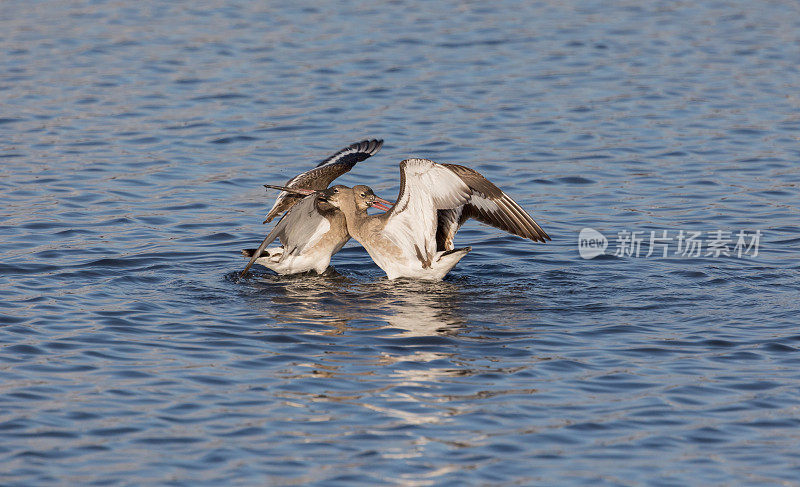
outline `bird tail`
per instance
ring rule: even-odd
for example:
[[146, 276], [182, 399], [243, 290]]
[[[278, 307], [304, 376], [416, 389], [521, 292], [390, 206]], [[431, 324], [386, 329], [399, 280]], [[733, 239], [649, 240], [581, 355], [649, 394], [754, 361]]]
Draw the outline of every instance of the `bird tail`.
[[263, 241], [259, 247], [251, 254], [251, 258], [250, 260], [240, 275], [240, 279], [244, 277], [249, 269], [253, 264], [259, 257], [264, 249], [277, 238], [279, 225], [276, 225]]

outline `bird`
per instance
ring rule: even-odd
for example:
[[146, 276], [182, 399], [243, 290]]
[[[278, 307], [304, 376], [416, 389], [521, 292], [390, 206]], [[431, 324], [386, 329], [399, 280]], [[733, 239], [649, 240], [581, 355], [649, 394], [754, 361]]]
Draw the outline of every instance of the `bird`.
[[[250, 259], [239, 278], [243, 277], [255, 262], [283, 275], [314, 271], [321, 274], [326, 270], [333, 255], [339, 251], [350, 238], [344, 217], [339, 210], [328, 204], [325, 191], [333, 180], [348, 171], [358, 162], [366, 159], [378, 152], [384, 143], [379, 139], [371, 139], [352, 144], [324, 160], [313, 169], [292, 178], [283, 186], [264, 185], [265, 187], [282, 190], [264, 222], [268, 222], [282, 212], [287, 211], [257, 249], [244, 249], [241, 254]], [[389, 201], [377, 199], [377, 207], [388, 209]], [[281, 247], [265, 248], [277, 238], [281, 243]]]
[[399, 194], [395, 203], [384, 214], [370, 215], [366, 212], [377, 200], [373, 190], [367, 186], [359, 185], [349, 188], [338, 185], [330, 188], [327, 203], [341, 210], [345, 218], [348, 233], [362, 245], [377, 265], [386, 272], [388, 279], [407, 278], [426, 280], [440, 280], [470, 251], [472, 247], [454, 248], [453, 238], [465, 221], [472, 218], [524, 238], [543, 243], [552, 238], [513, 199], [475, 170], [461, 165], [437, 163], [427, 159], [412, 158], [400, 162], [401, 181]]
[[[290, 208], [286, 215], [277, 224], [257, 249], [244, 249], [241, 254], [251, 259], [239, 277], [244, 276], [253, 263], [258, 263], [282, 275], [294, 274], [312, 271], [322, 274], [327, 268], [333, 255], [339, 251], [350, 238], [343, 213], [329, 203], [327, 197], [331, 194], [330, 190], [311, 192]], [[265, 248], [277, 238], [281, 241], [281, 247]], [[372, 206], [382, 209], [389, 210], [376, 199]], [[279, 187], [288, 193], [293, 193], [293, 188]]]

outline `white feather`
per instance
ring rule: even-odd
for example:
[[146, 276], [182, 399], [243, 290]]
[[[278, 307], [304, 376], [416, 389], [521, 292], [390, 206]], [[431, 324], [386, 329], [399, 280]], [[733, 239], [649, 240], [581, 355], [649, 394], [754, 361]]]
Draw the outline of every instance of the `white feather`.
[[400, 164], [404, 179], [404, 186], [401, 191], [401, 195], [384, 229], [384, 234], [398, 246], [411, 259], [418, 260], [417, 250], [427, 258], [432, 258], [436, 251], [436, 240], [437, 210], [455, 208], [464, 204], [469, 198], [471, 191], [464, 181], [446, 167], [426, 159], [408, 159]]
[[280, 274], [291, 274], [313, 270], [322, 273], [328, 267], [332, 255], [339, 251], [349, 239], [349, 235], [342, 242], [322, 241], [331, 229], [330, 221], [318, 212], [315, 205], [316, 195], [309, 195], [292, 207], [278, 223], [270, 234], [279, 239], [282, 244], [282, 249], [267, 249], [268, 256], [258, 258], [255, 262], [273, 270]]

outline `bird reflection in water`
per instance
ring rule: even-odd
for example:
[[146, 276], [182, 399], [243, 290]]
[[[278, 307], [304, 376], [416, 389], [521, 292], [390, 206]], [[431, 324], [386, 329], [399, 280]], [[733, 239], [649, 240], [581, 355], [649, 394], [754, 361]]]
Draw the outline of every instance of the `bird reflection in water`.
[[[322, 275], [283, 276], [267, 275], [250, 282], [257, 294], [252, 295], [255, 303], [274, 316], [276, 324], [307, 324], [310, 333], [329, 334], [342, 334], [352, 330], [365, 330], [390, 328], [397, 329], [396, 337], [455, 336], [465, 328], [466, 320], [461, 314], [462, 288], [458, 283], [443, 281], [436, 282], [405, 280], [389, 281], [381, 278], [373, 282], [360, 282], [340, 274], [330, 268]], [[269, 298], [269, 305], [265, 306], [264, 298]]]
[[[451, 421], [456, 407], [444, 408], [426, 407], [447, 384], [460, 381], [466, 376], [487, 371], [460, 357], [452, 342], [467, 334], [474, 340], [472, 325], [467, 325], [467, 314], [474, 291], [458, 281], [388, 280], [382, 277], [352, 278], [328, 270], [323, 276], [305, 275], [294, 277], [268, 275], [246, 281], [252, 291], [247, 293], [262, 314], [274, 320], [276, 328], [285, 327], [288, 334], [339, 335], [328, 340], [309, 341], [313, 351], [306, 354], [309, 360], [300, 360], [280, 372], [282, 379], [293, 385], [274, 392], [290, 404], [313, 403], [321, 418], [374, 412], [390, 419], [397, 426], [420, 424], [442, 424]], [[386, 453], [404, 457], [419, 456], [421, 452], [409, 452], [406, 445], [399, 444], [388, 449]]]

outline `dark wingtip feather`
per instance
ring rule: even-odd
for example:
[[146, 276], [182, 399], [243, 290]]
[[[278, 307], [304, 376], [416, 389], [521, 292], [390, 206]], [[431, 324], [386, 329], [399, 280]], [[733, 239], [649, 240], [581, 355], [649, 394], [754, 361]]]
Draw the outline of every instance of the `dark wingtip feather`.
[[352, 159], [352, 163], [354, 164], [372, 156], [382, 148], [383, 144], [383, 139], [366, 139], [355, 143], [354, 143], [340, 150], [333, 155], [320, 162], [316, 167], [323, 166], [344, 157]]
[[382, 147], [384, 142], [383, 139], [373, 139], [371, 140], [370, 141], [370, 147], [368, 151], [367, 152], [371, 155], [373, 155], [379, 151]]
[[471, 251], [472, 247], [470, 246], [466, 246], [468, 247], [457, 248], [459, 249], [453, 249], [446, 251], [441, 254], [440, 258], [452, 254], [460, 252], [464, 252], [467, 253]]
[[496, 204], [501, 211], [494, 213], [486, 213], [475, 208], [470, 212], [469, 216], [485, 223], [495, 226], [520, 237], [529, 239], [533, 241], [544, 243], [551, 238], [547, 234], [520, 205], [477, 171], [464, 166], [453, 164], [443, 164], [457, 175], [474, 191], [479, 193]]
[[381, 148], [383, 144], [383, 139], [369, 139], [359, 142], [355, 143], [347, 148], [357, 148], [358, 151], [367, 153], [371, 156], [378, 152]]

